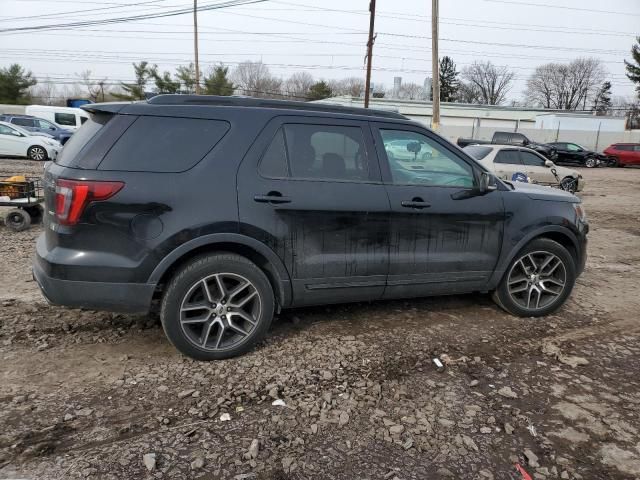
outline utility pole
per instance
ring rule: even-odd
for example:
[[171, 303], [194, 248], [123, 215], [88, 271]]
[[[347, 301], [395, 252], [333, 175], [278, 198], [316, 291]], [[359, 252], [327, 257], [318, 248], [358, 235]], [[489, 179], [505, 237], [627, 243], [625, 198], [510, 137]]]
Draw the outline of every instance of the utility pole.
[[439, 14], [438, 10], [439, 4], [439, 0], [432, 0], [432, 82], [432, 129], [437, 130], [440, 124], [440, 92], [439, 69], [438, 38], [438, 18]]
[[367, 67], [365, 89], [364, 107], [368, 109], [369, 105], [371, 79], [372, 57], [374, 37], [374, 26], [375, 16], [376, 0], [370, 0], [370, 20], [369, 33], [367, 47]]
[[194, 0], [194, 9], [193, 13], [194, 21], [194, 43], [195, 65], [195, 92], [198, 96], [200, 93], [200, 73], [199, 66], [198, 43], [198, 38], [197, 15], [197, 0]]

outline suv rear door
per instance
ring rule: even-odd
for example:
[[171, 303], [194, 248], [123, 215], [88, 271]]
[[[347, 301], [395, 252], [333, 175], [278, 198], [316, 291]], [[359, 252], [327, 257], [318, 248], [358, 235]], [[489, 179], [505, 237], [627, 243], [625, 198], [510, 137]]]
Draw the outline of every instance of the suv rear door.
[[291, 277], [295, 305], [378, 299], [382, 296], [386, 282], [389, 252], [389, 203], [381, 178], [367, 122], [304, 116], [280, 116], [271, 120], [243, 160], [238, 173], [238, 200], [241, 233], [251, 236], [268, 245], [283, 261]]
[[[479, 172], [478, 166], [449, 146], [434, 134], [417, 126], [392, 123], [372, 123], [373, 133], [382, 173], [391, 205], [389, 275], [384, 298], [410, 297], [431, 294], [482, 289], [493, 272], [500, 253], [503, 231], [504, 211], [501, 191], [495, 191], [482, 195], [475, 194]], [[409, 155], [398, 158], [394, 149], [385, 147], [399, 140], [405, 139]]]

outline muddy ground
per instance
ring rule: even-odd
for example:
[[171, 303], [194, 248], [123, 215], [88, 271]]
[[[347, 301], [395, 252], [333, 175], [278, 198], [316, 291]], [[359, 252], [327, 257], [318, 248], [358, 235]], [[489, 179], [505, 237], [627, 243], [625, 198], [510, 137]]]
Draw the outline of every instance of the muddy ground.
[[[201, 364], [182, 357], [168, 344], [156, 319], [47, 306], [30, 277], [29, 264], [40, 226], [19, 234], [0, 228], [0, 478], [62, 479], [71, 478], [114, 479], [136, 478], [207, 479], [521, 479], [514, 465], [519, 463], [534, 479], [640, 479], [640, 221], [640, 168], [583, 170], [587, 185], [583, 198], [591, 226], [588, 264], [567, 304], [555, 315], [542, 319], [517, 319], [502, 312], [484, 294], [291, 310], [278, 316], [267, 339], [252, 353], [232, 360]], [[28, 162], [0, 161], [0, 173], [40, 169]], [[450, 362], [443, 373], [437, 372], [430, 361], [437, 354]], [[278, 398], [285, 406], [271, 405]]]

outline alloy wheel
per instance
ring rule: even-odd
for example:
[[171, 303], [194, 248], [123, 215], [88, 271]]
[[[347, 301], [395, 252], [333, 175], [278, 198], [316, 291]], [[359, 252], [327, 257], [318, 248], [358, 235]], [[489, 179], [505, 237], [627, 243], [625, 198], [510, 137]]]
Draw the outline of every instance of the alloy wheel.
[[590, 157], [586, 159], [585, 164], [586, 167], [591, 168], [595, 167], [597, 164], [597, 162], [595, 158], [594, 157]]
[[30, 157], [32, 160], [41, 161], [45, 159], [46, 157], [46, 151], [41, 147], [32, 147], [30, 151]]
[[189, 341], [199, 348], [210, 351], [217, 351], [229, 349], [238, 345], [246, 340], [259, 322], [262, 306], [262, 300], [256, 287], [247, 279], [241, 275], [230, 273], [218, 273], [204, 278], [192, 285], [183, 298], [180, 308], [180, 325], [184, 334]]
[[515, 262], [509, 273], [507, 287], [511, 299], [522, 308], [533, 311], [545, 308], [557, 300], [565, 290], [567, 282], [567, 271], [564, 263], [557, 255], [544, 251], [536, 251], [524, 255]]

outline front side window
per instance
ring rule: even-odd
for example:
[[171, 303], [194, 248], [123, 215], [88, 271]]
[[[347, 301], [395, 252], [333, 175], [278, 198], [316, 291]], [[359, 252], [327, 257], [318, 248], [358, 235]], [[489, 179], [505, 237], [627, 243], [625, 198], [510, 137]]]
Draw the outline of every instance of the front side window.
[[75, 114], [65, 113], [55, 113], [54, 115], [54, 119], [56, 123], [60, 125], [71, 126], [76, 126], [76, 119]]
[[502, 150], [495, 156], [494, 163], [500, 164], [504, 164], [521, 165], [521, 162], [517, 150]]
[[523, 165], [529, 166], [544, 167], [545, 165], [545, 160], [538, 156], [530, 152], [521, 151], [520, 154]]
[[393, 184], [436, 186], [473, 188], [474, 184], [474, 177], [472, 167], [462, 159], [446, 149], [433, 140], [422, 134], [411, 131], [381, 129], [380, 131], [392, 178]]
[[45, 120], [40, 119], [36, 119], [36, 126], [43, 129], [56, 130], [56, 126], [51, 123]]
[[292, 178], [347, 181], [367, 181], [369, 177], [369, 165], [363, 133], [361, 127], [300, 124], [286, 124], [283, 128], [287, 154]]

